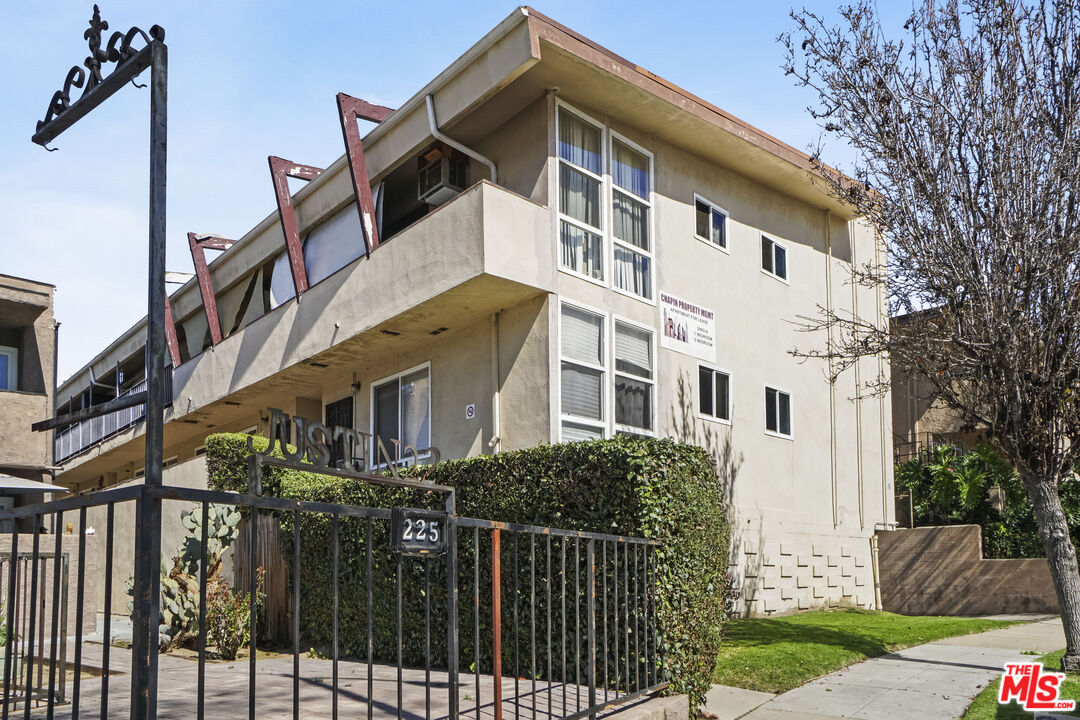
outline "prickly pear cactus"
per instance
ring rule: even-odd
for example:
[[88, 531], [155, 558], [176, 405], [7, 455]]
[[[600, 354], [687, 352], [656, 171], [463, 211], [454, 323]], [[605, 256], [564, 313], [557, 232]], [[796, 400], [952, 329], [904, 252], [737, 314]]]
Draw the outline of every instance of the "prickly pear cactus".
[[[189, 532], [180, 545], [171, 570], [163, 563], [161, 567], [161, 615], [159, 627], [159, 644], [163, 651], [179, 644], [197, 629], [199, 606], [199, 567], [202, 557], [202, 512], [200, 506], [181, 513], [182, 523]], [[225, 505], [210, 505], [207, 512], [206, 581], [208, 588], [219, 582], [222, 555], [237, 538], [241, 514], [237, 508]], [[133, 596], [133, 580], [127, 583], [128, 594]], [[133, 607], [129, 601], [129, 611]]]

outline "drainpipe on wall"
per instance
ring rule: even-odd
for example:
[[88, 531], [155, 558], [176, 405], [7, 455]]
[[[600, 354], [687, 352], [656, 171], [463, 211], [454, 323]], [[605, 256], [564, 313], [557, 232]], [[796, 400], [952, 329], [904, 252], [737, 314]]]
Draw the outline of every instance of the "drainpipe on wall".
[[878, 555], [879, 551], [876, 532], [870, 536], [870, 546], [872, 565], [875, 606], [875, 609], [882, 610], [882, 604], [880, 582], [879, 559]]
[[492, 384], [493, 392], [492, 401], [493, 435], [488, 444], [493, 453], [501, 452], [501, 385], [500, 381], [501, 373], [499, 354], [500, 329], [499, 322], [499, 312], [492, 314], [491, 325], [491, 336], [492, 340], [491, 349]]
[[467, 155], [486, 165], [489, 169], [490, 179], [493, 184], [497, 184], [497, 172], [495, 164], [490, 159], [446, 136], [438, 129], [433, 98], [429, 93], [426, 97], [427, 114], [429, 123], [429, 130], [434, 138]]

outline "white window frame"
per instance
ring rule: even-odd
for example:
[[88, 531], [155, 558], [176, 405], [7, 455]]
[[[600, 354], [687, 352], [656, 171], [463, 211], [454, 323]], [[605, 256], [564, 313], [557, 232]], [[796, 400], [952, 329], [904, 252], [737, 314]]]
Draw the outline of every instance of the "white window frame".
[[[730, 213], [725, 209], [719, 205], [705, 197], [695, 192], [693, 195], [694, 201], [694, 205], [693, 209], [694, 213], [693, 234], [696, 239], [717, 250], [730, 254], [730, 241], [729, 237], [730, 223]], [[699, 202], [703, 203], [724, 216], [724, 245], [718, 245], [708, 238], [702, 237], [697, 232], [696, 221], [697, 203]]]
[[8, 366], [7, 391], [18, 391], [18, 360], [19, 352], [17, 348], [6, 346], [0, 346], [0, 355], [4, 355], [8, 357]]
[[[378, 453], [378, 437], [376, 431], [376, 424], [374, 401], [375, 392], [377, 387], [396, 380], [424, 369], [427, 370], [429, 383], [428, 394], [428, 415], [430, 423], [429, 432], [429, 445], [434, 446], [434, 425], [432, 411], [433, 386], [430, 360], [419, 364], [396, 373], [379, 379], [370, 383], [369, 396], [369, 426], [371, 433], [371, 459], [369, 463], [372, 467], [383, 468], [387, 467], [386, 463], [380, 461]], [[417, 459], [426, 459], [431, 455], [430, 451], [421, 453], [424, 448], [416, 448], [418, 454]], [[398, 427], [398, 434], [401, 435], [400, 381], [399, 384]], [[393, 451], [393, 447], [386, 447], [387, 452]]]
[[[611, 423], [615, 433], [652, 437], [658, 437], [658, 415], [657, 411], [658, 403], [658, 380], [658, 335], [656, 327], [638, 323], [622, 316], [612, 314], [611, 323], [611, 382]], [[620, 374], [639, 381], [648, 382], [652, 387], [650, 407], [650, 415], [653, 427], [649, 430], [616, 423], [615, 414], [615, 405], [616, 399], [615, 384], [616, 376]], [[617, 322], [650, 333], [652, 340], [650, 344], [652, 375], [652, 379], [646, 379], [628, 372], [621, 373], [616, 369], [615, 342], [615, 331]]]
[[[557, 266], [559, 271], [653, 306], [657, 305], [656, 265], [655, 178], [655, 154], [582, 111], [556, 97], [554, 122], [555, 144], [554, 158], [556, 162], [552, 185], [554, 189], [554, 229], [558, 255]], [[598, 129], [601, 134], [601, 175], [596, 174], [562, 158], [558, 150], [559, 124], [560, 110], [564, 110]], [[600, 182], [601, 222], [604, 227], [596, 228], [563, 214], [560, 205], [561, 163]], [[563, 221], [589, 232], [599, 235], [602, 243], [601, 254], [604, 263], [602, 279], [598, 279], [564, 266], [561, 261], [561, 225]], [[649, 161], [649, 195], [647, 200], [620, 189], [616, 189], [612, 177], [610, 165], [612, 154], [611, 148], [615, 139], [647, 157]], [[648, 231], [650, 250], [646, 251], [614, 238], [613, 229], [613, 205], [615, 192], [620, 192], [645, 204], [649, 210]], [[614, 280], [615, 242], [624, 248], [648, 256], [650, 265], [650, 286], [652, 297], [648, 298], [617, 287]]]
[[[608, 186], [606, 211], [610, 251], [610, 286], [612, 290], [625, 296], [656, 306], [657, 302], [655, 249], [656, 245], [654, 214], [654, 154], [616, 131], [608, 129], [606, 151], [609, 165], [614, 156], [613, 143], [617, 141], [646, 156], [649, 164], [649, 189], [648, 198], [644, 199], [615, 185], [610, 166], [605, 166], [605, 176]], [[635, 201], [643, 203], [647, 206], [649, 250], [645, 251], [630, 243], [617, 239], [614, 234], [614, 203], [615, 193], [620, 193]], [[649, 280], [652, 297], [646, 297], [617, 287], [614, 276], [616, 246], [647, 257], [650, 265]]]
[[[559, 301], [559, 311], [558, 360], [556, 391], [556, 399], [558, 404], [559, 430], [559, 441], [563, 442], [563, 421], [591, 427], [599, 430], [602, 438], [610, 437], [611, 411], [612, 403], [609, 396], [613, 395], [613, 387], [609, 367], [613, 351], [612, 341], [609, 337], [610, 314], [602, 310], [574, 301]], [[601, 372], [600, 395], [602, 420], [591, 419], [562, 412], [562, 362], [569, 363]], [[599, 365], [565, 357], [563, 351], [562, 309], [565, 306], [600, 317], [602, 333], [601, 341], [603, 346], [601, 350], [602, 361]]]
[[[785, 254], [785, 268], [787, 275], [781, 276], [761, 266], [761, 272], [766, 275], [785, 284], [790, 284], [789, 281], [791, 262], [791, 255], [787, 244], [779, 241], [774, 237], [765, 233], [761, 233], [759, 242], [767, 240], [772, 243], [773, 247], [772, 257], [774, 270], [776, 265], [775, 260], [776, 255], [775, 251], [777, 246], [783, 249]], [[759, 245], [759, 255], [760, 253], [760, 243]]]
[[[775, 385], [764, 384], [762, 400], [764, 400], [765, 393], [769, 390], [773, 390], [777, 392], [777, 428], [780, 424], [779, 405], [779, 394], [784, 394], [788, 396], [789, 412], [789, 421], [791, 428], [791, 433], [785, 434], [778, 431], [769, 430], [767, 426], [767, 416], [763, 416], [763, 423], [764, 433], [770, 436], [789, 440], [793, 440], [794, 422], [794, 418], [795, 414], [793, 393]], [[764, 411], [764, 403], [760, 406]]]
[[[697, 417], [703, 420], [730, 426], [733, 425], [734, 388], [732, 380], [734, 374], [729, 370], [705, 363], [699, 362], [699, 374], [701, 368], [711, 371], [714, 377], [714, 383], [716, 373], [725, 375], [728, 381], [727, 418], [722, 418], [702, 412], [700, 405], [700, 385], [698, 388], [698, 397], [696, 398], [697, 408]], [[715, 386], [714, 384], [713, 399], [715, 404]], [[700, 374], [697, 382], [700, 382]]]
[[[597, 228], [563, 213], [561, 207], [561, 168], [562, 164], [599, 182], [600, 221], [602, 226], [610, 224], [610, 214], [607, 187], [609, 183], [606, 174], [608, 159], [606, 133], [606, 128], [604, 124], [556, 98], [555, 121], [555, 155], [556, 165], [554, 181], [554, 203], [556, 211], [555, 235], [558, 254], [557, 266], [560, 271], [603, 287], [607, 286], [611, 271], [608, 255], [607, 229], [603, 227]], [[601, 145], [601, 171], [600, 175], [562, 158], [558, 148], [560, 110], [565, 110], [584, 122], [593, 126], [599, 130]], [[602, 278], [598, 279], [563, 265], [561, 259], [561, 225], [563, 221], [600, 237], [602, 262], [606, 264], [602, 269]]]

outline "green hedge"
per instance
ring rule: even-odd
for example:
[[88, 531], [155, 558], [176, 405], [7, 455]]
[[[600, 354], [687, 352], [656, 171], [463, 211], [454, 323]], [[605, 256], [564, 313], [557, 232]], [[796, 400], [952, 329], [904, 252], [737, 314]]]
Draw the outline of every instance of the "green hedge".
[[[689, 693], [694, 707], [701, 704], [710, 682], [720, 644], [730, 534], [713, 461], [703, 449], [666, 440], [617, 437], [610, 440], [552, 445], [413, 468], [411, 474], [457, 489], [457, 510], [461, 516], [650, 538], [661, 542], [656, 564], [657, 612], [666, 650], [666, 669], [675, 691]], [[321, 475], [265, 467], [263, 481], [265, 495], [373, 507], [401, 505], [442, 509], [440, 494], [378, 486]], [[319, 645], [329, 639], [331, 611], [329, 592], [331, 573], [331, 522], [327, 516], [301, 516], [301, 627], [305, 640]], [[368, 526], [363, 520], [340, 520], [341, 549], [340, 592], [341, 653], [363, 657], [367, 650], [366, 555]], [[426, 594], [424, 561], [405, 559], [403, 612], [409, 619], [403, 630], [405, 663], [418, 663], [425, 641], [423, 599], [432, 601], [432, 657], [445, 657], [445, 626], [438, 618], [445, 603], [445, 563], [431, 561]], [[372, 621], [376, 659], [395, 661], [397, 650], [396, 558], [388, 552], [387, 522], [374, 522], [370, 528], [375, 597]], [[504, 536], [502, 555], [504, 618], [511, 612], [515, 576], [521, 601], [518, 627], [504, 630], [504, 668], [513, 669], [512, 646], [515, 629], [522, 653], [518, 675], [527, 676], [529, 668], [530, 541], [522, 535], [515, 575], [511, 536]], [[478, 662], [483, 672], [491, 659], [482, 645], [478, 659], [473, 652], [473, 532], [463, 529], [459, 534], [460, 656], [463, 672]], [[211, 488], [247, 491], [246, 435], [213, 435], [206, 443]], [[555, 616], [555, 635], [566, 626], [569, 658], [574, 655], [574, 628], [584, 637], [584, 617], [578, 625], [569, 609], [564, 626], [557, 600], [546, 607], [546, 542], [536, 541], [537, 652], [544, 664], [547, 611]], [[491, 637], [484, 613], [489, 611], [490, 544], [481, 534], [481, 637]], [[283, 553], [288, 562], [293, 558], [294, 525], [292, 512], [281, 516]], [[568, 542], [567, 578], [572, 589], [575, 577], [574, 544]], [[551, 580], [555, 598], [562, 582], [556, 570]], [[557, 568], [562, 548], [555, 541], [553, 567]], [[265, 449], [267, 440], [257, 438], [257, 449]]]

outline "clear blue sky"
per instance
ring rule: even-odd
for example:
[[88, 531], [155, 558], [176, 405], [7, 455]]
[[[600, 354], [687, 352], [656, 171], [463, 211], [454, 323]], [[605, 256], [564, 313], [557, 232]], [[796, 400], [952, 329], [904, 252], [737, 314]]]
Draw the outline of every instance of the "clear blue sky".
[[[169, 50], [168, 270], [191, 272], [186, 231], [213, 232], [238, 238], [275, 207], [265, 158], [270, 154], [325, 167], [343, 152], [333, 95], [340, 91], [396, 108], [514, 9], [510, 2], [285, 2], [278, 0], [228, 0], [161, 3], [101, 0], [102, 16], [112, 30], [163, 25]], [[148, 93], [129, 86], [55, 141], [58, 152], [48, 153], [28, 140], [71, 65], [81, 63], [88, 51], [82, 35], [92, 11], [90, 0], [8, 0], [4, 10], [5, 38], [0, 44], [0, 157], [1, 272], [56, 284], [56, 317], [60, 321], [59, 376], [64, 380], [146, 313]], [[819, 135], [805, 108], [812, 98], [783, 75], [777, 34], [790, 27], [789, 2], [591, 2], [555, 0], [536, 4], [539, 11], [798, 148], [806, 149]], [[807, 3], [829, 12], [835, 1]], [[842, 160], [843, 148], [834, 148], [826, 159]]]

